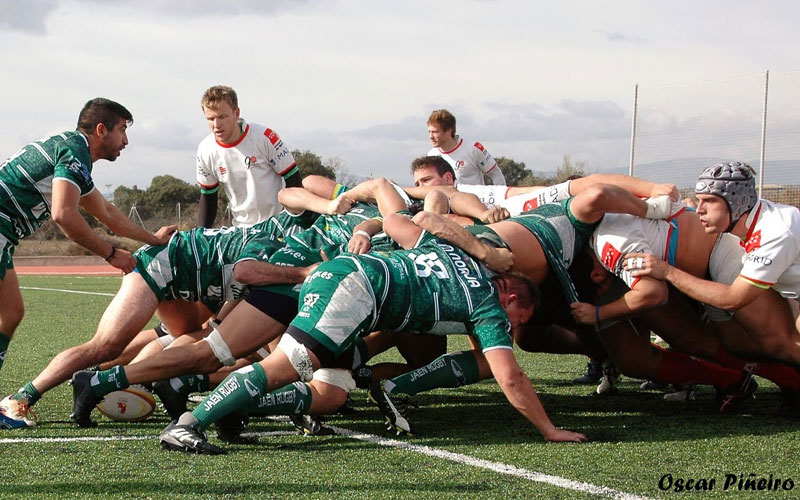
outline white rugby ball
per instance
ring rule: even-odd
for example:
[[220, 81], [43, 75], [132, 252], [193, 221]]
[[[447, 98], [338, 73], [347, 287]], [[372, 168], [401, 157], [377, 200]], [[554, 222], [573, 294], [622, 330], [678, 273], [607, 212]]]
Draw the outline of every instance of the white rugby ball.
[[132, 385], [126, 389], [109, 393], [97, 406], [98, 410], [112, 420], [126, 422], [143, 420], [149, 417], [153, 413], [156, 408], [156, 401], [153, 394], [144, 387], [140, 385]]

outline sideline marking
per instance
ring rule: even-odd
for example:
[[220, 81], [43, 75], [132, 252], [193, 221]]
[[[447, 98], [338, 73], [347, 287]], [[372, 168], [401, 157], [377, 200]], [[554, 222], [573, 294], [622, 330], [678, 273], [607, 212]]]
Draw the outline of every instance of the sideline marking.
[[75, 290], [59, 289], [39, 287], [34, 287], [20, 286], [19, 288], [22, 290], [52, 291], [67, 293], [81, 294], [114, 297], [116, 294], [99, 292], [79, 291]]

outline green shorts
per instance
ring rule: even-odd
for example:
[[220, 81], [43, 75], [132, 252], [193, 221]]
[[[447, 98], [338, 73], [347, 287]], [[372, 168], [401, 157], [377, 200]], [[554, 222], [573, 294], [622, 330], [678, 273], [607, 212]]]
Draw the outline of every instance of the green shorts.
[[14, 269], [13, 256], [16, 246], [16, 244], [0, 233], [0, 280], [4, 280], [6, 275], [7, 270]]
[[598, 223], [589, 224], [579, 220], [572, 214], [570, 207], [573, 197], [556, 204], [547, 204], [509, 219], [520, 224], [530, 231], [539, 241], [549, 265], [558, 278], [562, 285], [567, 301], [571, 303], [579, 301], [578, 294], [567, 270], [572, 263], [576, 255], [585, 247]]
[[154, 293], [159, 302], [167, 300], [181, 299], [190, 302], [201, 302], [213, 312], [217, 312], [225, 302], [237, 300], [245, 296], [249, 288], [235, 281], [233, 277], [233, 263], [214, 268], [206, 267], [199, 270], [194, 262], [187, 262], [188, 258], [181, 259], [176, 237], [172, 238], [167, 245], [143, 246], [133, 254], [136, 261], [136, 270]]
[[300, 293], [299, 311], [291, 326], [308, 334], [337, 357], [351, 346], [356, 338], [371, 331], [377, 320], [376, 299], [373, 286], [377, 289], [383, 289], [387, 277], [361, 265], [355, 257], [345, 255], [322, 264], [304, 283]]

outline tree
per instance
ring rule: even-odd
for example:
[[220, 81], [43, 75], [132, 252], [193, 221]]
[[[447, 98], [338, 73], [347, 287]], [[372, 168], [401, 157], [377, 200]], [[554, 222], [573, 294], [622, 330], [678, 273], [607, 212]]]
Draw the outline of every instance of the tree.
[[335, 180], [336, 178], [336, 172], [331, 168], [323, 164], [321, 157], [310, 150], [295, 150], [291, 152], [294, 157], [300, 173], [303, 177], [310, 175], [320, 175]]
[[553, 183], [559, 183], [575, 177], [581, 177], [587, 175], [588, 171], [585, 161], [581, 160], [573, 162], [572, 161], [569, 155], [564, 155], [561, 165], [557, 169], [556, 175]]

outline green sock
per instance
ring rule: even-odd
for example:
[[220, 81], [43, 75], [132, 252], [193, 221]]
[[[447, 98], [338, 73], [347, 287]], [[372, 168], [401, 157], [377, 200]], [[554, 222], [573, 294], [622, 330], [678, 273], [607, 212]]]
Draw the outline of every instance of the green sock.
[[5, 360], [9, 344], [11, 340], [11, 337], [1, 332], [0, 333], [0, 367], [1, 369]]
[[173, 378], [169, 380], [171, 387], [183, 396], [187, 396], [192, 393], [197, 392], [204, 392], [208, 391], [210, 386], [208, 378], [206, 375], [198, 374], [186, 375]]
[[262, 416], [271, 415], [307, 414], [310, 407], [312, 398], [311, 389], [308, 384], [301, 382], [295, 382], [271, 392], [251, 401], [247, 406], [242, 408], [245, 414]]
[[95, 396], [101, 398], [110, 393], [119, 390], [127, 388], [130, 384], [128, 382], [124, 367], [119, 365], [106, 370], [97, 372], [91, 379], [91, 387]]
[[37, 389], [33, 386], [32, 382], [27, 382], [24, 387], [20, 388], [18, 392], [10, 397], [15, 400], [19, 399], [26, 399], [29, 406], [33, 406], [41, 397], [41, 395]]
[[386, 381], [384, 388], [390, 393], [395, 394], [400, 393], [410, 395], [437, 388], [453, 388], [471, 384], [479, 381], [479, 368], [473, 353], [469, 351], [444, 354], [426, 366], [420, 368]]
[[259, 399], [266, 390], [267, 384], [267, 376], [260, 364], [254, 363], [253, 365], [247, 366], [233, 372], [218, 386], [194, 410], [192, 414], [199, 422], [200, 427], [204, 429], [226, 415], [249, 406]]

